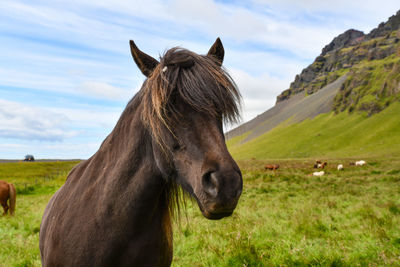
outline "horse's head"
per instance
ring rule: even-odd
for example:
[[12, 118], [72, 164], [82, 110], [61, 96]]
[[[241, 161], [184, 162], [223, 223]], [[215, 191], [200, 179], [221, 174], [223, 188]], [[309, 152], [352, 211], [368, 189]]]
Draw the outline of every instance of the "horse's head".
[[239, 168], [229, 153], [226, 146], [223, 131], [223, 120], [233, 121], [238, 115], [238, 105], [240, 101], [240, 95], [234, 83], [230, 77], [221, 67], [224, 55], [224, 50], [219, 37], [207, 54], [202, 56], [184, 49], [174, 48], [166, 52], [159, 62], [155, 59], [139, 50], [131, 40], [131, 51], [134, 59], [140, 69], [148, 78], [145, 82], [141, 91], [143, 109], [142, 118], [152, 137], [153, 151], [156, 165], [165, 179], [170, 182], [179, 184], [195, 198], [204, 216], [210, 219], [218, 219], [231, 215], [236, 206], [242, 191], [242, 176]]

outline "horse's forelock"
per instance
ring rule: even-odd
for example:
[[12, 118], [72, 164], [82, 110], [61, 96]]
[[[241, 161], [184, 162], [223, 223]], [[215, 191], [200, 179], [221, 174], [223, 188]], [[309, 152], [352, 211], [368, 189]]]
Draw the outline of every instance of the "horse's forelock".
[[164, 138], [166, 129], [173, 134], [173, 127], [180, 119], [185, 114], [181, 114], [175, 109], [174, 101], [184, 101], [190, 108], [217, 118], [221, 118], [226, 122], [235, 122], [239, 116], [239, 110], [241, 98], [236, 85], [228, 73], [217, 64], [213, 58], [206, 56], [198, 55], [190, 51], [180, 48], [172, 48], [165, 53], [160, 59], [160, 63], [154, 70], [146, 82], [143, 89], [142, 98], [144, 105], [142, 116], [143, 120], [148, 127], [152, 135], [163, 150], [167, 149]]

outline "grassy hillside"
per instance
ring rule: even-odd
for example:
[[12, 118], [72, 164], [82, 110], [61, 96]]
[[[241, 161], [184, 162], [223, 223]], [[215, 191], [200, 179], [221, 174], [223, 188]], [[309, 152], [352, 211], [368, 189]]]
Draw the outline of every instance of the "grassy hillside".
[[392, 103], [398, 101], [400, 98], [400, 89], [399, 85], [400, 79], [400, 58], [396, 55], [391, 56], [380, 60], [373, 60], [371, 61], [365, 60], [361, 62], [353, 67], [351, 73], [342, 87], [340, 92], [336, 96], [334, 101], [333, 110], [337, 113], [347, 110], [348, 112], [359, 111], [366, 111], [370, 115], [381, 111]]
[[228, 147], [235, 159], [266, 158], [299, 158], [318, 157], [322, 158], [355, 157], [400, 156], [400, 102], [396, 102], [376, 115], [369, 116], [365, 113], [353, 113], [349, 115], [347, 112], [341, 113], [335, 115], [333, 112], [320, 115], [312, 120], [308, 119], [300, 123], [291, 125], [283, 124], [279, 126], [259, 137], [243, 144], [239, 141], [245, 137], [245, 135], [228, 140]]

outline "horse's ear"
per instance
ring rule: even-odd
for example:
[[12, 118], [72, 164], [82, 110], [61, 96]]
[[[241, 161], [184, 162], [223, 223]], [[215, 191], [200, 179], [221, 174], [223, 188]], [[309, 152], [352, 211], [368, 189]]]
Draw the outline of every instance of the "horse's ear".
[[215, 42], [209, 50], [207, 56], [213, 57], [216, 61], [219, 66], [221, 66], [224, 58], [224, 48], [221, 41], [219, 37], [218, 37]]
[[143, 74], [147, 77], [149, 77], [152, 72], [156, 67], [159, 63], [157, 60], [138, 49], [139, 48], [135, 45], [134, 41], [130, 40], [130, 45], [131, 53], [135, 62]]

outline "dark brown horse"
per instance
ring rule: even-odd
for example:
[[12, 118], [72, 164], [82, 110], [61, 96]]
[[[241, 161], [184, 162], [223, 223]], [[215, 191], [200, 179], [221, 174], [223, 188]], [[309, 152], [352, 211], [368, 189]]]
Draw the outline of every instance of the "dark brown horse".
[[[0, 203], [2, 206], [4, 211], [3, 215], [6, 215], [9, 209], [11, 215], [14, 215], [16, 203], [16, 190], [13, 184], [10, 184], [4, 181], [0, 180]], [[9, 206], [8, 204], [7, 202], [9, 202]]]
[[225, 53], [219, 37], [207, 54], [202, 56], [181, 48], [172, 48], [158, 61], [138, 49], [132, 40], [130, 44], [132, 55], [140, 70], [147, 78], [141, 89], [128, 104], [112, 132], [103, 142], [100, 148], [92, 157], [76, 166], [70, 173], [65, 183], [49, 202], [43, 216], [40, 232], [40, 252], [43, 266], [170, 266], [172, 259], [172, 237], [171, 216], [179, 197], [178, 190], [180, 186], [195, 199], [203, 215], [209, 219], [219, 219], [232, 215], [242, 191], [242, 178], [240, 170], [227, 150], [223, 133], [223, 121], [234, 121], [238, 115], [239, 93], [233, 81], [221, 66]]

